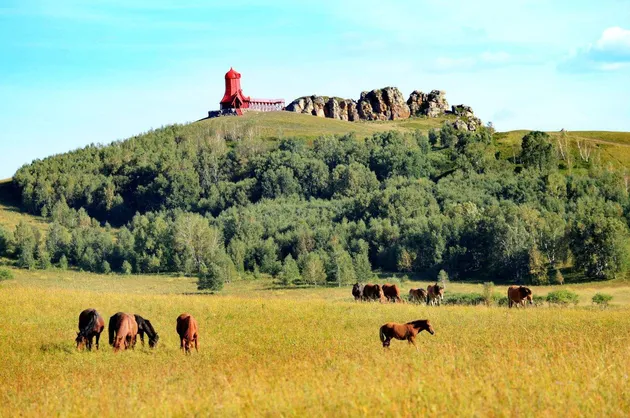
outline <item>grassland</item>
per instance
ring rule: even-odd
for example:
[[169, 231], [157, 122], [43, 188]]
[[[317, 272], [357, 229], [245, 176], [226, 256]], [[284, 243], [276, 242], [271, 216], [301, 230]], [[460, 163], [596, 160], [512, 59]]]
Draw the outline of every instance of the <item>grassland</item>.
[[[446, 416], [627, 416], [630, 410], [629, 376], [630, 286], [622, 282], [605, 284], [607, 292], [616, 291], [616, 305], [606, 310], [590, 308], [538, 308], [522, 310], [479, 307], [430, 307], [407, 304], [354, 303], [349, 288], [296, 289], [271, 289], [268, 281], [230, 283], [220, 295], [196, 294], [192, 279], [160, 276], [104, 276], [62, 271], [34, 272], [14, 270], [15, 279], [0, 283], [0, 315], [4, 320], [0, 332], [0, 415], [46, 416], [113, 415], [133, 413], [143, 416], [238, 415], [267, 416], [328, 416], [333, 415]], [[78, 313], [86, 307], [96, 307], [106, 318], [118, 311], [136, 312], [150, 318], [160, 334], [160, 346], [154, 350], [138, 347], [135, 351], [114, 354], [104, 341], [99, 352], [76, 352], [73, 344]], [[394, 342], [391, 349], [384, 352], [378, 339], [378, 326], [387, 321], [404, 321], [428, 317], [434, 324], [436, 335], [420, 334], [418, 352], [404, 342]], [[179, 352], [174, 318], [185, 310], [195, 315], [200, 325], [200, 352], [187, 357]], [[601, 289], [602, 283], [571, 287], [585, 297]], [[475, 290], [475, 285], [451, 284], [449, 291]]]

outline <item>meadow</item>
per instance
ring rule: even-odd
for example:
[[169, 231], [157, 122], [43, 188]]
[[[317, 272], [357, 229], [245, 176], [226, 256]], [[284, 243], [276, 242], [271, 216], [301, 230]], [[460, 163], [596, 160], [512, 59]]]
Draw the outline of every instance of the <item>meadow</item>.
[[[509, 309], [497, 307], [431, 307], [408, 304], [356, 303], [350, 295], [350, 288], [275, 289], [270, 281], [232, 282], [219, 295], [197, 293], [193, 279], [168, 276], [109, 276], [66, 271], [12, 270], [16, 279], [0, 282], [0, 315], [3, 319], [0, 329], [0, 416], [77, 416], [134, 413], [143, 416], [237, 415], [262, 416], [355, 416], [359, 415], [426, 416], [627, 416], [630, 411], [630, 331], [630, 286], [622, 281], [569, 286], [581, 296], [583, 306], [575, 308], [551, 308]], [[117, 311], [135, 312], [151, 320], [161, 337], [157, 350], [139, 346], [133, 351], [114, 354], [103, 335], [99, 352], [77, 352], [74, 345], [79, 312], [93, 306], [107, 319]], [[437, 334], [419, 334], [419, 352], [405, 342], [394, 341], [390, 350], [383, 349], [378, 338], [378, 326], [387, 321], [403, 322], [423, 318], [431, 319]], [[184, 311], [195, 315], [200, 325], [200, 351], [189, 356], [180, 353], [174, 318]], [[606, 310], [587, 306], [595, 290], [615, 294], [612, 306]], [[446, 292], [478, 291], [479, 285], [451, 283]], [[403, 285], [404, 294], [417, 283], [409, 282]], [[535, 294], [543, 294], [552, 288], [534, 288]]]

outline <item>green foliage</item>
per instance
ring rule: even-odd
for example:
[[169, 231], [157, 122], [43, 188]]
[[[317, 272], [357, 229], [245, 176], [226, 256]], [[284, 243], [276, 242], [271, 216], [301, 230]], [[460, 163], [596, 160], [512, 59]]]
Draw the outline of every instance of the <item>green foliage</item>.
[[10, 256], [13, 238], [9, 232], [5, 228], [0, 225], [0, 257], [6, 257]]
[[100, 273], [105, 274], [110, 274], [112, 270], [110, 264], [105, 260], [104, 259], [100, 267]]
[[14, 278], [13, 273], [9, 270], [4, 268], [0, 268], [0, 281], [9, 280]]
[[16, 227], [14, 235], [15, 249], [17, 257], [17, 263], [19, 267], [32, 269], [36, 267], [36, 260], [35, 256], [36, 250], [40, 236], [39, 237], [39, 232], [36, 228], [21, 221]]
[[320, 257], [317, 253], [309, 253], [305, 258], [304, 266], [302, 270], [302, 277], [305, 283], [312, 285], [324, 285], [326, 282], [326, 273], [323, 262]]
[[564, 284], [564, 277], [559, 269], [555, 271], [554, 278], [554, 284], [560, 285]]
[[526, 168], [532, 168], [544, 171], [553, 169], [557, 164], [554, 147], [548, 134], [540, 131], [533, 131], [524, 136], [522, 140], [520, 159], [523, 164]]
[[483, 284], [483, 291], [482, 295], [484, 299], [484, 302], [486, 306], [491, 306], [494, 302], [494, 283], [492, 282], [486, 282], [484, 283]]
[[365, 241], [361, 240], [358, 242], [359, 247], [359, 251], [355, 254], [353, 259], [354, 267], [354, 271], [358, 282], [366, 283], [372, 280], [374, 276], [369, 258], [368, 251], [368, 245]]
[[198, 282], [197, 282], [199, 290], [205, 290], [218, 291], [222, 289], [226, 280], [226, 275], [224, 270], [217, 263], [211, 263], [206, 266], [202, 266], [201, 270], [198, 274]]
[[437, 282], [443, 287], [444, 287], [448, 284], [449, 280], [449, 278], [448, 273], [444, 270], [440, 270], [437, 277]]
[[122, 264], [121, 268], [121, 272], [125, 275], [130, 275], [132, 272], [133, 271], [131, 263], [129, 263], [126, 259]]
[[68, 260], [65, 254], [61, 256], [59, 260], [58, 265], [61, 270], [67, 270], [68, 268]]
[[285, 258], [282, 270], [279, 276], [280, 282], [282, 285], [287, 286], [301, 281], [301, 277], [299, 269], [297, 263], [290, 254]]
[[333, 250], [331, 259], [332, 265], [331, 280], [340, 286], [350, 284], [356, 282], [356, 275], [352, 259], [348, 252], [338, 247]]
[[547, 295], [546, 300], [550, 305], [559, 305], [566, 306], [570, 304], [576, 305], [579, 301], [579, 296], [575, 293], [569, 290], [565, 289], [553, 291]]
[[613, 298], [613, 296], [608, 294], [600, 293], [596, 293], [592, 298], [593, 303], [604, 307], [608, 305]]
[[446, 293], [444, 299], [444, 304], [449, 305], [480, 305], [486, 303], [486, 299], [484, 295], [479, 293]]

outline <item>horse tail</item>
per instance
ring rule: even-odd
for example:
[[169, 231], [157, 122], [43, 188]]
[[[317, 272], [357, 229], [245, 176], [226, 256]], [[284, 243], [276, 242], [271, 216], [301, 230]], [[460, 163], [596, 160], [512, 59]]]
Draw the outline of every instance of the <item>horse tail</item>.
[[110, 318], [109, 322], [108, 327], [109, 345], [113, 346], [114, 344], [115, 335], [117, 323], [116, 319], [116, 315], [115, 317]]
[[83, 336], [87, 338], [91, 331], [96, 328], [98, 317], [98, 313], [94, 310], [93, 309], [90, 313], [90, 317], [89, 321], [86, 326], [82, 329], [81, 328], [80, 332]]
[[384, 332], [385, 325], [384, 325], [380, 328], [379, 335], [381, 342], [385, 342], [386, 338], [386, 336]]

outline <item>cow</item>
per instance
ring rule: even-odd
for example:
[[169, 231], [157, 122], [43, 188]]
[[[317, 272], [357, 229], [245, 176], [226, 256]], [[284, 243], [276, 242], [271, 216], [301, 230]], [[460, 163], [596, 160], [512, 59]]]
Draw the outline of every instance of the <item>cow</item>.
[[388, 301], [393, 302], [402, 302], [402, 299], [400, 297], [400, 291], [397, 285], [387, 283], [389, 284], [384, 284], [382, 287], [383, 294], [387, 299]]
[[437, 304], [439, 307], [444, 297], [444, 288], [437, 283], [434, 285], [429, 285], [427, 288], [427, 305], [433, 305]]
[[393, 338], [400, 340], [407, 340], [409, 344], [413, 344], [418, 352], [418, 348], [415, 342], [416, 335], [424, 330], [428, 331], [433, 336], [435, 332], [429, 320], [417, 320], [402, 324], [390, 322], [381, 326], [379, 333], [380, 339], [384, 348], [388, 348]]
[[507, 291], [508, 303], [510, 309], [513, 305], [525, 307], [525, 301], [527, 300], [529, 304], [533, 304], [533, 297], [531, 289], [527, 287], [521, 286], [510, 286]]
[[361, 300], [363, 296], [363, 293], [364, 285], [357, 283], [356, 282], [353, 286], [352, 291], [352, 295], [354, 296], [355, 300]]
[[378, 300], [382, 301], [384, 299], [383, 290], [379, 284], [367, 284], [363, 286], [362, 300]]
[[409, 300], [412, 302], [420, 303], [421, 302], [426, 302], [427, 298], [427, 292], [425, 289], [421, 288], [413, 288], [409, 290]]

